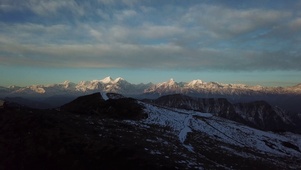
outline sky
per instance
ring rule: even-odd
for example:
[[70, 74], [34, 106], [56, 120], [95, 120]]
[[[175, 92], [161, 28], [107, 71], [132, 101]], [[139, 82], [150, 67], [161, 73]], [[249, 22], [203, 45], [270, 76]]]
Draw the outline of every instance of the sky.
[[277, 86], [292, 86], [301, 82], [301, 0], [240, 0], [139, 0], [29, 0], [0, 0], [0, 86], [14, 85], [25, 86], [35, 84], [49, 84], [62, 82], [68, 80], [76, 83], [82, 80], [102, 79], [108, 75], [114, 78], [121, 77], [132, 83], [156, 83], [173, 79], [178, 82], [198, 79], [226, 83], [242, 83], [252, 85]]

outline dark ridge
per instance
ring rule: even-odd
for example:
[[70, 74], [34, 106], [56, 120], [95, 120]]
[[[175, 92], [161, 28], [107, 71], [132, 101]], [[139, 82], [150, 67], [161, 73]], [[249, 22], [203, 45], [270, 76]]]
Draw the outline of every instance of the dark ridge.
[[61, 110], [67, 111], [75, 113], [86, 114], [93, 114], [98, 113], [98, 110], [103, 106], [105, 101], [102, 97], [100, 93], [95, 93], [93, 94], [87, 95], [79, 97], [69, 103], [66, 104], [60, 107]]
[[100, 109], [99, 113], [106, 115], [112, 118], [119, 119], [131, 119], [135, 120], [144, 119], [148, 117], [146, 113], [145, 114], [143, 110], [144, 108], [139, 104], [138, 104], [136, 99], [128, 98], [121, 98], [119, 99], [112, 99], [105, 101], [104, 106]]
[[[138, 104], [136, 99], [130, 98], [118, 98], [122, 95], [118, 95], [114, 94], [114, 96], [118, 99], [114, 99], [104, 100], [102, 97], [100, 93], [95, 93], [93, 94], [80, 97], [69, 103], [60, 107], [60, 110], [69, 112], [74, 113], [90, 115], [96, 115], [108, 117], [116, 119], [132, 119], [134, 120], [147, 118], [147, 114], [144, 113], [143, 108], [140, 104]], [[108, 94], [112, 97], [113, 94]]]

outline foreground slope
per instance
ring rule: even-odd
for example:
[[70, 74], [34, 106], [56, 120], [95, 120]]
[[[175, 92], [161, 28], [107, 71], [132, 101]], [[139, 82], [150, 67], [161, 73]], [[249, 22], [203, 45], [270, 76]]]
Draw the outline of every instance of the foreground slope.
[[[257, 130], [229, 120], [213, 116], [212, 114], [171, 108], [164, 108], [131, 99], [123, 98], [117, 95], [108, 95], [95, 94], [79, 98], [68, 105], [68, 109], [54, 110], [38, 110], [16, 107], [2, 108], [0, 112], [0, 169], [62, 169], [66, 168], [85, 169], [218, 169], [301, 169], [301, 136], [290, 133], [279, 134]], [[136, 107], [119, 107], [123, 102], [141, 108], [142, 112], [136, 113]], [[77, 113], [72, 108], [77, 106], [81, 104]], [[123, 113], [127, 113], [127, 116], [119, 116]], [[135, 117], [140, 114], [139, 119]], [[124, 112], [125, 108], [129, 108]]]
[[143, 122], [147, 124], [153, 124], [172, 129], [174, 135], [178, 137], [178, 141], [186, 148], [191, 167], [206, 167], [215, 168], [220, 167], [227, 168], [231, 167], [235, 169], [248, 168], [255, 168], [253, 163], [256, 163], [257, 168], [283, 168], [287, 169], [292, 168], [300, 168], [300, 160], [301, 154], [300, 150], [301, 144], [301, 136], [290, 133], [279, 134], [257, 130], [241, 124], [218, 117], [213, 116], [212, 114], [176, 109], [158, 107], [144, 103], [146, 110], [149, 114], [149, 118]]

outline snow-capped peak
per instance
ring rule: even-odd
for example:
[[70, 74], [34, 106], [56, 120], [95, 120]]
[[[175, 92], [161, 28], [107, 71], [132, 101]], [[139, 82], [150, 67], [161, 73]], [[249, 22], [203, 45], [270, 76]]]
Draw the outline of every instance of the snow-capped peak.
[[114, 80], [109, 76], [107, 77], [106, 77], [100, 81], [103, 82], [101, 83], [107, 84], [112, 82]]
[[155, 86], [158, 87], [170, 87], [177, 86], [177, 84], [172, 77], [171, 79], [165, 82], [160, 83], [157, 85]]
[[70, 81], [66, 80], [61, 84], [66, 85], [70, 83]]
[[30, 89], [35, 92], [41, 94], [45, 93], [46, 92], [45, 89], [37, 85], [32, 85], [34, 86], [30, 86]]
[[113, 84], [117, 83], [121, 81], [124, 81], [124, 79], [120, 77], [116, 78], [115, 80], [113, 79], [109, 76], [107, 77], [103, 78], [105, 79], [100, 80], [101, 83], [106, 84]]
[[75, 85], [75, 84], [67, 80], [62, 83], [61, 84], [64, 88], [68, 88], [74, 85]]
[[172, 77], [169, 81], [165, 82], [166, 84], [170, 85], [174, 85], [176, 83]]
[[174, 89], [178, 88], [178, 84], [175, 82], [173, 78], [171, 78], [171, 79], [165, 82], [159, 84], [158, 87], [162, 88], [166, 88], [170, 89], [170, 88]]
[[121, 81], [124, 81], [124, 79], [120, 77], [116, 78], [113, 82], [113, 83], [117, 83]]
[[193, 86], [191, 87], [195, 86], [200, 85], [204, 83], [202, 80], [196, 79], [198, 80], [193, 80], [186, 85], [189, 86]]

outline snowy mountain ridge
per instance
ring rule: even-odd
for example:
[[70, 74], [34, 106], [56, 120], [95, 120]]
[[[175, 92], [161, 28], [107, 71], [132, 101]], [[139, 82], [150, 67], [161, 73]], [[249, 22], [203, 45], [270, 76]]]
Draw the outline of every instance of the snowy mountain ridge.
[[228, 84], [213, 82], [206, 82], [198, 79], [187, 82], [176, 82], [173, 78], [165, 82], [155, 84], [151, 83], [145, 84], [142, 83], [136, 84], [131, 83], [120, 77], [114, 79], [109, 76], [99, 80], [83, 81], [76, 83], [65, 81], [61, 83], [47, 85], [33, 85], [25, 87], [12, 86], [8, 87], [0, 87], [0, 98], [10, 98], [19, 97], [41, 101], [47, 100], [46, 103], [55, 107], [66, 102], [70, 101], [70, 99], [79, 96], [97, 92], [116, 93], [135, 98], [141, 99], [145, 98], [152, 99], [171, 94], [184, 94], [192, 97], [209, 98], [227, 98], [231, 103], [245, 102], [249, 102], [261, 100], [266, 101], [272, 105], [280, 107], [291, 112], [300, 113], [301, 107], [300, 103], [301, 97], [301, 84], [289, 87], [274, 87], [254, 86], [250, 86], [243, 84]]
[[301, 94], [301, 87], [297, 85], [296, 86], [288, 87], [266, 87], [258, 85], [253, 86], [249, 86], [245, 84], [229, 84], [213, 82], [205, 82], [201, 80], [193, 80], [189, 82], [185, 82], [177, 83], [172, 79], [170, 80], [162, 83], [156, 84], [147, 89], [145, 89], [144, 93], [157, 93], [161, 94], [180, 93], [186, 94], [193, 93], [209, 93], [230, 94], [234, 94], [238, 95], [242, 94], [259, 93], [284, 94], [295, 94], [293, 93]]
[[33, 85], [25, 87], [10, 86], [9, 88], [2, 87], [2, 90], [0, 90], [0, 96], [19, 95], [17, 94], [28, 95], [54, 95], [71, 94], [80, 95], [88, 93], [97, 91], [110, 92], [116, 92], [120, 93], [133, 94], [131, 93], [137, 94], [142, 93], [144, 89], [149, 87], [149, 84], [140, 84], [136, 85], [128, 82], [124, 79], [120, 77], [113, 79], [110, 76], [100, 80], [81, 81], [77, 84], [69, 81], [65, 81], [62, 83], [47, 85]]
[[98, 91], [119, 93], [124, 94], [157, 94], [161, 95], [174, 93], [193, 94], [191, 93], [222, 94], [240, 95], [243, 94], [260, 94], [258, 93], [267, 94], [301, 94], [301, 85], [299, 84], [295, 86], [287, 87], [265, 87], [257, 85], [258, 86], [250, 86], [243, 84], [228, 84], [213, 82], [205, 82], [199, 79], [188, 82], [176, 82], [173, 78], [165, 82], [154, 84], [150, 83], [146, 84], [133, 84], [120, 77], [114, 79], [109, 76], [99, 80], [81, 81], [77, 84], [69, 81], [65, 81], [61, 83], [49, 85], [33, 85], [25, 87], [12, 86], [8, 87], [1, 87], [0, 92], [0, 96], [15, 95], [22, 94], [53, 95], [69, 93], [74, 94], [85, 94], [89, 92], [94, 92]]

